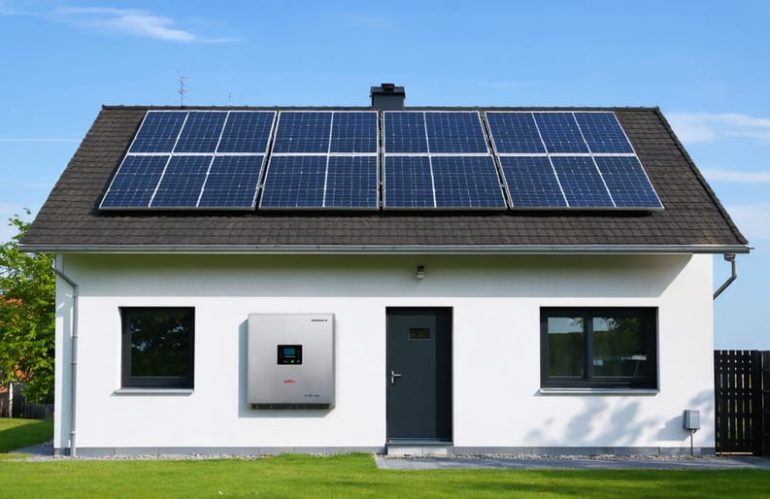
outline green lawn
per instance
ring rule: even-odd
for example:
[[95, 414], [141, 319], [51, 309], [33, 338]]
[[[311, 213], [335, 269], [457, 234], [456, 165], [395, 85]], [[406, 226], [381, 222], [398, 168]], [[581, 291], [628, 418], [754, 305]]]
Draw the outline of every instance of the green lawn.
[[209, 497], [232, 496], [289, 497], [471, 497], [608, 497], [625, 499], [640, 497], [770, 497], [770, 472], [750, 470], [715, 471], [547, 471], [463, 470], [401, 471], [376, 469], [371, 456], [358, 454], [323, 458], [291, 455], [254, 460], [166, 461], [110, 461], [0, 462], [0, 497]]
[[6, 453], [15, 449], [29, 446], [47, 441], [53, 439], [53, 423], [50, 421], [46, 421], [22, 419], [14, 419], [0, 418], [0, 454]]

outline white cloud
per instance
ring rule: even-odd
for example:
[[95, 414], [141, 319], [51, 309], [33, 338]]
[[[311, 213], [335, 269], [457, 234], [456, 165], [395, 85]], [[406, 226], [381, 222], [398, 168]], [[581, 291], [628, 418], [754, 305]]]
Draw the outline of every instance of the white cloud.
[[75, 23], [86, 26], [116, 31], [137, 36], [177, 42], [187, 42], [202, 41], [199, 37], [191, 32], [175, 27], [175, 21], [169, 18], [154, 15], [146, 11], [129, 9], [101, 7], [65, 7], [56, 9], [56, 13]]
[[755, 117], [737, 113], [670, 113], [667, 117], [678, 136], [684, 142], [696, 143], [701, 142], [712, 142], [725, 137], [735, 137], [751, 139], [770, 143], [770, 118]]
[[741, 205], [736, 205], [728, 207], [728, 211], [739, 228], [749, 240], [751, 242], [758, 240], [766, 240], [770, 239], [770, 202]]
[[741, 183], [748, 183], [752, 184], [759, 183], [770, 183], [770, 172], [766, 171], [746, 171], [730, 170], [710, 168], [700, 170], [709, 181], [717, 181]]

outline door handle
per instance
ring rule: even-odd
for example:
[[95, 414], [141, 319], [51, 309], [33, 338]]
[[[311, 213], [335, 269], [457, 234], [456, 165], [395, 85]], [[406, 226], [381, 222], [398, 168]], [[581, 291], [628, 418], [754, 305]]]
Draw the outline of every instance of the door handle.
[[392, 370], [391, 369], [390, 379], [391, 385], [395, 384], [396, 377], [397, 378], [403, 377], [402, 376], [402, 374], [396, 372]]

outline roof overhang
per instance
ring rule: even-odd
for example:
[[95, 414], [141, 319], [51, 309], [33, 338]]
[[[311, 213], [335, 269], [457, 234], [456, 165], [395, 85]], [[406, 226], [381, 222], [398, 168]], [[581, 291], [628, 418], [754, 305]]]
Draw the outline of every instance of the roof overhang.
[[248, 246], [244, 245], [43, 245], [21, 245], [20, 249], [26, 252], [59, 253], [156, 254], [336, 254], [706, 254], [749, 253], [752, 248], [744, 245], [439, 245], [271, 245]]

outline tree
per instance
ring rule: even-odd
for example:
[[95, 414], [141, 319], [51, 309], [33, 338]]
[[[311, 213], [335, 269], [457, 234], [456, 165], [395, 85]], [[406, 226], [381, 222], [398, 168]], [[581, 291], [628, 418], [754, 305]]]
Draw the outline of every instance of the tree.
[[[55, 276], [52, 269], [53, 256], [41, 253], [33, 254], [21, 252], [18, 243], [31, 225], [16, 215], [8, 220], [19, 232], [8, 242], [0, 245], [0, 384], [18, 381], [25, 383], [25, 397], [32, 402], [38, 402], [49, 397], [53, 393], [54, 375], [55, 329], [54, 325], [55, 307]], [[31, 211], [25, 210], [28, 216]]]

